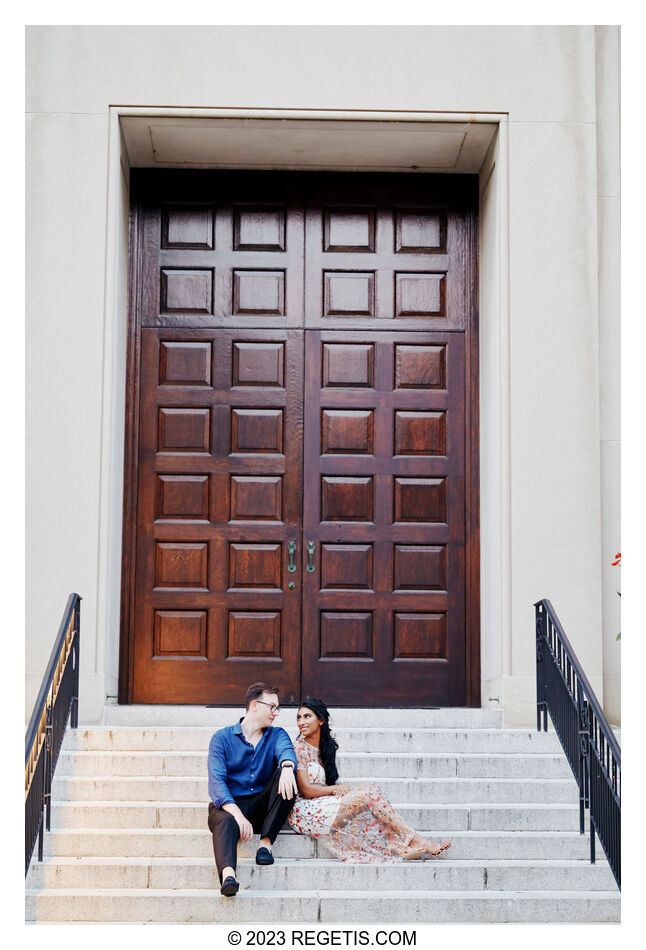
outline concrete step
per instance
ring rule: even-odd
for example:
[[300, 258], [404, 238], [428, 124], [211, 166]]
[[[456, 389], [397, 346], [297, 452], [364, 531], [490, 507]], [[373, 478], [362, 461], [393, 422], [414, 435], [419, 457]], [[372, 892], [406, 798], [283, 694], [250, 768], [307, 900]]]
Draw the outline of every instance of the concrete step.
[[274, 921], [308, 923], [401, 923], [448, 922], [452, 923], [549, 922], [617, 922], [620, 918], [620, 903], [617, 892], [531, 891], [432, 891], [428, 895], [416, 892], [384, 891], [377, 896], [372, 890], [358, 891], [270, 890], [262, 892], [241, 889], [234, 899], [222, 898], [210, 889], [84, 888], [76, 889], [61, 888], [40, 892], [26, 891], [27, 920], [41, 922], [111, 922], [234, 923]]
[[[520, 753], [527, 754], [562, 754], [560, 743], [554, 732], [538, 732], [527, 729], [482, 728], [478, 729], [401, 727], [358, 727], [336, 728], [334, 732], [342, 754], [353, 752], [364, 753], [455, 753], [498, 754]], [[63, 747], [65, 751], [120, 751], [124, 752], [145, 751], [160, 753], [166, 751], [207, 753], [210, 739], [216, 728], [176, 727], [147, 728], [130, 726], [121, 728], [97, 727], [67, 730]], [[296, 729], [292, 726], [286, 729], [292, 739], [296, 739]]]
[[[521, 753], [493, 755], [430, 753], [407, 752], [375, 753], [352, 752], [337, 754], [337, 764], [340, 772], [347, 780], [369, 775], [375, 778], [408, 776], [418, 778], [494, 778], [544, 779], [571, 778], [572, 773], [564, 755], [550, 754], [525, 755]], [[128, 776], [132, 775], [202, 777], [207, 774], [207, 751], [199, 752], [169, 751], [104, 751], [88, 750], [70, 751], [64, 748], [59, 757], [55, 774], [65, 776]]]
[[[68, 730], [53, 783], [52, 831], [45, 835], [45, 861], [33, 860], [26, 882], [26, 920], [48, 922], [283, 923], [582, 922], [619, 920], [619, 894], [600, 846], [596, 865], [589, 864], [589, 836], [578, 834], [578, 791], [555, 733], [503, 728], [501, 710], [333, 710], [333, 729], [338, 740], [341, 780], [353, 785], [376, 782], [408, 824], [431, 838], [452, 840], [452, 849], [436, 861], [366, 866], [335, 861], [323, 844], [283, 829], [275, 844], [276, 865], [260, 869], [253, 862], [259, 839], [239, 846], [240, 891], [234, 901], [220, 898], [207, 822], [207, 748], [214, 730], [237, 720], [243, 711], [227, 707], [106, 707], [104, 725]], [[285, 710], [279, 721], [295, 739], [295, 708]]]
[[[479, 729], [484, 728], [500, 728], [503, 724], [503, 711], [496, 708], [471, 708], [449, 707], [430, 709], [375, 709], [330, 707], [330, 715], [333, 732], [342, 727], [360, 728], [364, 727], [377, 728], [391, 727], [412, 728], [418, 727]], [[107, 726], [207, 726], [214, 730], [236, 722], [245, 712], [243, 706], [233, 707], [222, 707], [163, 705], [125, 705], [109, 704], [104, 707], [103, 724]], [[283, 706], [275, 724], [287, 729], [294, 728], [298, 706]]]
[[[464, 805], [403, 803], [391, 798], [394, 807], [408, 825], [416, 829], [433, 828], [442, 834], [457, 830], [504, 830], [573, 831], [579, 828], [579, 804], [509, 804], [480, 803]], [[52, 827], [57, 829], [74, 828], [203, 828], [207, 820], [207, 804], [192, 801], [176, 802], [161, 801], [145, 803], [126, 801], [76, 801], [70, 802], [58, 802], [52, 805], [51, 820]]]
[[[376, 782], [388, 799], [411, 803], [416, 802], [446, 804], [456, 804], [476, 802], [562, 804], [578, 803], [578, 788], [574, 779], [432, 779], [378, 778]], [[54, 800], [63, 801], [113, 800], [139, 802], [162, 801], [186, 801], [208, 803], [208, 778], [139, 776], [97, 777], [69, 777], [57, 774], [52, 786]], [[342, 774], [341, 781], [346, 779], [355, 787], [373, 783], [364, 776], [348, 778]]]
[[[187, 856], [213, 859], [212, 836], [206, 827], [199, 830], [150, 828], [146, 829], [108, 829], [104, 828], [54, 829], [45, 836], [44, 857], [147, 857], [152, 856], [174, 858]], [[589, 837], [574, 831], [450, 831], [451, 859], [540, 860], [574, 860], [587, 861], [589, 857]], [[298, 859], [321, 858], [327, 855], [326, 849], [313, 839], [281, 831], [274, 846], [276, 857]], [[239, 859], [253, 859], [259, 840], [257, 836], [253, 842], [239, 844]], [[442, 837], [442, 829], [421, 830], [426, 837]], [[597, 862], [606, 862], [602, 851], [597, 847]]]
[[[450, 859], [444, 855], [437, 861], [374, 865], [344, 863], [333, 859], [313, 859], [291, 860], [278, 858], [271, 869], [259, 868], [251, 858], [240, 860], [237, 876], [241, 887], [264, 891], [269, 889], [288, 890], [321, 890], [331, 885], [334, 889], [407, 891], [420, 890], [537, 890], [608, 891], [616, 887], [608, 863], [592, 865], [583, 861], [507, 861]], [[28, 889], [39, 890], [46, 888], [96, 888], [209, 889], [217, 891], [219, 884], [213, 857], [169, 858], [68, 858], [45, 859], [31, 868], [26, 883]]]
[[[97, 769], [105, 767], [99, 764], [102, 755], [106, 764], [104, 774], [120, 774], [115, 770], [108, 772], [109, 755], [114, 756], [115, 767], [126, 769], [126, 765], [115, 766], [120, 761], [132, 761], [134, 754], [156, 756], [161, 760], [161, 770], [156, 774], [179, 775], [203, 775], [206, 769], [208, 743], [211, 733], [204, 731], [198, 734], [192, 729], [184, 735], [172, 729], [165, 732], [103, 729], [68, 731], [57, 765], [57, 774], [83, 774], [84, 755], [96, 757]], [[374, 776], [387, 774], [391, 762], [409, 770], [419, 759], [430, 777], [569, 778], [572, 773], [563, 752], [533, 753], [459, 753], [408, 751], [396, 748], [388, 752], [380, 751], [368, 753], [362, 751], [340, 752], [337, 758], [346, 775], [368, 773]]]

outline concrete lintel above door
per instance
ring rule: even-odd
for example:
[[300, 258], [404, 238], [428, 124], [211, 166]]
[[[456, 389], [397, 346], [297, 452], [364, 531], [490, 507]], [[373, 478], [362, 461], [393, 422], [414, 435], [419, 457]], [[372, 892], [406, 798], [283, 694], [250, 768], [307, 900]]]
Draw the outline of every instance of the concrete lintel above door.
[[413, 119], [407, 114], [405, 118], [372, 119], [327, 117], [315, 118], [210, 117], [202, 115], [124, 114], [117, 108], [131, 167], [269, 168], [278, 169], [414, 171], [448, 173], [478, 173], [497, 130], [499, 118], [464, 116]]

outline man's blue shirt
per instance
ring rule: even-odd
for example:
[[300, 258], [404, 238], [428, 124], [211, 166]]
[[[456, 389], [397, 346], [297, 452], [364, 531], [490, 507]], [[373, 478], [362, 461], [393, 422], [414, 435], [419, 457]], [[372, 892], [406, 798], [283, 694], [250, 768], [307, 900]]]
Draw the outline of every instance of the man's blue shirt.
[[218, 730], [211, 738], [208, 756], [208, 793], [216, 807], [235, 802], [235, 798], [260, 792], [265, 788], [279, 764], [287, 760], [293, 762], [296, 769], [297, 762], [290, 738], [282, 727], [266, 727], [255, 749], [242, 734], [241, 719], [237, 724]]

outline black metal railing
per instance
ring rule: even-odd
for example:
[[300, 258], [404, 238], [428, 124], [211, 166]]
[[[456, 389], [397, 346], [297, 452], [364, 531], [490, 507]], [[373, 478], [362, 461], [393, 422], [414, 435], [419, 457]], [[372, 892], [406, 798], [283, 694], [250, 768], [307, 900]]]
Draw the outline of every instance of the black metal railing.
[[44, 829], [50, 830], [51, 796], [52, 779], [68, 720], [72, 728], [77, 728], [78, 722], [80, 619], [80, 595], [72, 593], [69, 598], [26, 733], [25, 746], [25, 876], [28, 871], [35, 844], [38, 838], [38, 860], [42, 862]]
[[580, 832], [585, 832], [585, 810], [589, 810], [590, 828], [590, 861], [595, 863], [595, 832], [599, 839], [617, 883], [621, 888], [621, 767], [620, 748], [594, 693], [585, 675], [550, 601], [543, 599], [535, 604], [536, 619], [537, 725], [547, 730], [547, 716], [548, 712], [579, 787]]

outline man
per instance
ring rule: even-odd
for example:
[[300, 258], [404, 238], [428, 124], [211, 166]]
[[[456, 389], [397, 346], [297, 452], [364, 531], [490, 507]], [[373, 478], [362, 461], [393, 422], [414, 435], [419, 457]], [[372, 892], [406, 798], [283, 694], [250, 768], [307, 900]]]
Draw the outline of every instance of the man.
[[254, 683], [247, 691], [245, 698], [246, 714], [239, 722], [216, 732], [210, 742], [208, 758], [208, 786], [210, 798], [208, 824], [212, 834], [215, 859], [221, 884], [220, 892], [225, 896], [234, 896], [240, 887], [236, 879], [237, 849], [238, 840], [251, 841], [254, 831], [260, 834], [260, 846], [256, 855], [256, 864], [273, 865], [272, 846], [294, 803], [297, 790], [295, 775], [297, 760], [288, 734], [280, 727], [272, 727], [279, 712], [277, 689], [262, 683]]

